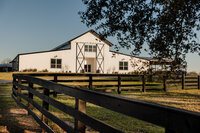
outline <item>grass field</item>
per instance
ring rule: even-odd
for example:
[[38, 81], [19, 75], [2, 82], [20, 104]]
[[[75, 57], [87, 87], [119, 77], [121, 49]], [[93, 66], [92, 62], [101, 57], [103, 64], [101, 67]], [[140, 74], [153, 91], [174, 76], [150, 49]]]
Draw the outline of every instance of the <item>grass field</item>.
[[[147, 101], [161, 104], [175, 107], [193, 111], [200, 112], [200, 91], [195, 89], [191, 90], [171, 90], [167, 92], [159, 91], [152, 91], [144, 93], [138, 92], [122, 92], [121, 96], [129, 97]], [[103, 108], [89, 103], [87, 105], [87, 114], [115, 127], [116, 128], [128, 133], [133, 133], [131, 132], [138, 133], [164, 133], [164, 129], [155, 125], [129, 117], [126, 116]], [[73, 118], [69, 116], [64, 114], [60, 111], [51, 106], [50, 107], [50, 111], [57, 116], [65, 121], [70, 121], [72, 124], [74, 120]], [[71, 97], [63, 95], [58, 95], [57, 100], [63, 103], [71, 106], [74, 107], [75, 101], [75, 99]], [[41, 100], [38, 99], [40, 98], [35, 98], [35, 101], [38, 101], [41, 105]], [[50, 122], [50, 124], [54, 129], [56, 125]], [[111, 93], [114, 95], [119, 95], [116, 93]], [[60, 129], [58, 132], [62, 132]], [[38, 113], [39, 115], [38, 111], [34, 110]], [[90, 128], [89, 129], [91, 132]]]
[[[155, 125], [133, 118], [129, 117], [119, 113], [117, 113], [101, 107], [88, 103], [87, 104], [87, 111], [86, 111], [88, 115], [100, 120], [114, 127], [123, 131], [123, 132], [132, 133], [164, 133], [164, 129]], [[63, 120], [72, 123], [74, 122], [74, 119], [68, 115], [66, 115], [57, 109], [51, 106], [50, 107], [50, 112], [54, 114]], [[56, 99], [61, 102], [67, 105], [74, 107], [75, 105], [75, 99], [71, 97], [62, 95], [61, 95], [56, 98]], [[51, 122], [50, 124], [53, 129], [55, 126], [56, 125]], [[38, 99], [38, 98], [34, 99], [40, 103], [42, 102]], [[93, 132], [94, 131], [90, 128], [87, 129], [91, 132]], [[34, 111], [38, 114], [41, 114], [36, 110]], [[61, 132], [63, 131], [58, 131]]]
[[[188, 90], [168, 90], [167, 92], [161, 91], [147, 91], [146, 93], [142, 93], [138, 91], [134, 92], [125, 92], [123, 91], [120, 95], [121, 96], [138, 99], [147, 101], [161, 104], [197, 112], [200, 112], [200, 90], [194, 89]], [[94, 117], [123, 131], [129, 133], [164, 133], [164, 129], [155, 125], [126, 116], [103, 108], [89, 103], [87, 103], [87, 114]], [[14, 130], [12, 126], [16, 126], [15, 123], [20, 123], [23, 118], [14, 119], [11, 117], [9, 117], [13, 119], [5, 119], [5, 114], [11, 110], [15, 110], [19, 108], [14, 102], [10, 96], [12, 84], [5, 84], [0, 86], [0, 103], [1, 101], [0, 108], [0, 127], [6, 125], [7, 125], [10, 130]], [[65, 121], [73, 123], [74, 119], [68, 115], [64, 114], [60, 111], [51, 106], [50, 107], [50, 111], [57, 116]], [[69, 105], [73, 107], [75, 106], [75, 98], [63, 95], [58, 95], [57, 100], [65, 104]], [[12, 77], [12, 73], [0, 73], [0, 79], [8, 80]], [[59, 132], [62, 132], [56, 125], [51, 122], [50, 121], [50, 125]], [[34, 100], [40, 103], [41, 106], [42, 101], [38, 98], [34, 96]], [[112, 92], [113, 95], [118, 95], [116, 92]], [[20, 130], [26, 130], [21, 127]], [[34, 111], [39, 114], [37, 110]], [[89, 127], [88, 130], [92, 131]], [[20, 125], [17, 126], [20, 127]]]
[[190, 89], [186, 90], [168, 90], [167, 92], [159, 91], [150, 91], [145, 93], [137, 92], [122, 92], [122, 94], [121, 95], [126, 97], [140, 99], [140, 100], [144, 100], [160, 104], [171, 106], [175, 107], [192, 111], [199, 112], [200, 112], [200, 90], [194, 89]]
[[14, 73], [10, 72], [0, 72], [0, 80], [12, 80], [12, 74]]

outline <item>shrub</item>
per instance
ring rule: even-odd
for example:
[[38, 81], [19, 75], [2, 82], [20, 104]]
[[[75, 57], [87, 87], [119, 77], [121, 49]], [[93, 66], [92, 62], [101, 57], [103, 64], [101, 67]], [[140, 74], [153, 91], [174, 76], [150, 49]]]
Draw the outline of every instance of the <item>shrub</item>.
[[42, 72], [49, 72], [47, 71], [49, 70], [46, 69], [42, 70]]
[[28, 69], [24, 69], [23, 72], [28, 72]]
[[37, 71], [36, 67], [34, 70], [33, 68], [33, 72], [37, 72]]

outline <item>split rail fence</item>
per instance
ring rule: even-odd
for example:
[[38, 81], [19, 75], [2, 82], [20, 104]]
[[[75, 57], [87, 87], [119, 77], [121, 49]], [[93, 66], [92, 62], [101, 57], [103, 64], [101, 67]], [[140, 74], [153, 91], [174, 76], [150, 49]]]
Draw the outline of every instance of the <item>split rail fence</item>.
[[[162, 105], [147, 102], [134, 99], [125, 98], [125, 97], [111, 95], [79, 87], [65, 85], [56, 83], [59, 81], [54, 78], [54, 81], [50, 81], [43, 79], [35, 77], [34, 76], [42, 76], [40, 75], [35, 75], [33, 76], [20, 74], [13, 74], [13, 83], [12, 96], [17, 103], [27, 110], [40, 125], [46, 132], [55, 133], [48, 124], [49, 119], [55, 123], [59, 126], [64, 130], [70, 133], [77, 133], [79, 132], [84, 133], [87, 125], [93, 129], [103, 133], [120, 133], [123, 132], [97, 119], [87, 115], [86, 110], [86, 103], [91, 103], [116, 112], [148, 122], [152, 123], [159, 126], [164, 127], [166, 133], [195, 133], [200, 131], [200, 113], [193, 112], [184, 110]], [[71, 116], [75, 118], [74, 126], [71, 126], [53, 114], [48, 110], [50, 105]], [[49, 96], [53, 92], [60, 93], [64, 95], [70, 96], [75, 98], [75, 107], [71, 107], [56, 100], [57, 99]], [[34, 100], [34, 96], [42, 100], [42, 106]], [[41, 112], [42, 116], [38, 116], [32, 109], [35, 108]], [[51, 74], [47, 76], [52, 76], [56, 77], [60, 75]], [[40, 91], [36, 90], [36, 86], [40, 86]], [[27, 104], [24, 103], [26, 100]]]

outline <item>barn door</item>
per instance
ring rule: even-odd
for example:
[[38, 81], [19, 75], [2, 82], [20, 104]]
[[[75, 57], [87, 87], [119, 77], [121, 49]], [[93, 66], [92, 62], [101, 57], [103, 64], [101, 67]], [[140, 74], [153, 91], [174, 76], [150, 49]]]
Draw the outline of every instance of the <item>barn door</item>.
[[101, 72], [99, 73], [104, 73], [104, 44], [96, 44], [96, 49], [97, 47], [96, 52], [96, 58], [97, 66], [97, 70]]
[[76, 73], [82, 72], [83, 69], [84, 71], [84, 65], [85, 57], [84, 46], [85, 48], [85, 43], [76, 43]]

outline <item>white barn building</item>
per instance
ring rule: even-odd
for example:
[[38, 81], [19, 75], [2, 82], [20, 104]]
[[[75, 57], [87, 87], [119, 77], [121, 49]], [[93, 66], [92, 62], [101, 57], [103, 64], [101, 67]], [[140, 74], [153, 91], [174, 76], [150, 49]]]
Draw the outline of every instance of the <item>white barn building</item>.
[[87, 32], [61, 45], [49, 51], [36, 52], [32, 53], [18, 54], [12, 62], [14, 71], [23, 71], [27, 70], [34, 69], [38, 71], [42, 71], [46, 70], [50, 72], [65, 72], [80, 73], [84, 72], [89, 73], [125, 73], [139, 71], [145, 71], [149, 69], [150, 60], [148, 58], [144, 58], [136, 57], [129, 55], [112, 51], [109, 49], [114, 45], [106, 39], [100, 39], [99, 34], [92, 30]]

